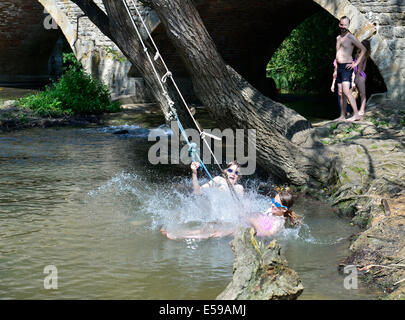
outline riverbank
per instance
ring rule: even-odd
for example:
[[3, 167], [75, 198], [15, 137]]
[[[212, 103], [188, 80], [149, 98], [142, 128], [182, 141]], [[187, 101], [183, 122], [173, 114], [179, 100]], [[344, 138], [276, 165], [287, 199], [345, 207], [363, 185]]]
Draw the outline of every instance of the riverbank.
[[376, 95], [369, 101], [365, 115], [362, 120], [355, 123], [339, 122], [322, 122], [315, 125], [323, 143], [328, 146], [340, 156], [337, 185], [330, 187], [327, 192], [330, 196], [331, 204], [339, 209], [342, 214], [352, 217], [352, 223], [359, 225], [364, 231], [357, 235], [350, 247], [351, 255], [341, 263], [341, 268], [347, 265], [356, 265], [359, 271], [370, 284], [374, 284], [381, 288], [386, 293], [380, 298], [393, 299], [405, 299], [405, 166], [405, 105], [388, 100], [381, 96]]
[[67, 126], [74, 127], [90, 127], [104, 125], [117, 126], [125, 124], [141, 124], [147, 127], [156, 127], [162, 124], [164, 120], [161, 110], [156, 104], [130, 104], [121, 106], [121, 111], [116, 113], [106, 113], [99, 115], [78, 115], [59, 117], [44, 117], [37, 114], [28, 108], [19, 107], [15, 100], [10, 100], [3, 102], [0, 106], [0, 131], [7, 132], [17, 130], [32, 128], [38, 128], [61, 127]]

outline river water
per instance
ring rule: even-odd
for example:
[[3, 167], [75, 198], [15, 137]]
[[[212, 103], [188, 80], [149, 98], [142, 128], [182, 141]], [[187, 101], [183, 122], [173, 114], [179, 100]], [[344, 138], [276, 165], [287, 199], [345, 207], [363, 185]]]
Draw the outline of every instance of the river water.
[[[34, 129], [0, 134], [0, 299], [214, 299], [226, 286], [232, 278], [233, 253], [229, 245], [230, 238], [202, 240], [168, 240], [159, 231], [161, 226], [174, 226], [178, 224], [201, 224], [208, 221], [230, 222], [235, 209], [228, 200], [211, 195], [210, 204], [192, 197], [189, 168], [179, 165], [151, 165], [146, 156], [151, 143], [147, 141], [148, 130], [127, 125], [128, 134], [115, 135], [111, 132], [121, 128], [64, 128]], [[338, 218], [328, 206], [318, 201], [302, 198], [297, 201], [295, 211], [303, 217], [303, 225], [298, 229], [289, 229], [279, 236], [290, 265], [301, 276], [305, 289], [301, 299], [374, 299], [377, 292], [365, 288], [360, 280], [358, 290], [345, 290], [344, 277], [337, 272], [337, 265], [348, 253], [349, 237], [358, 231], [345, 220]], [[270, 200], [256, 193], [253, 187], [247, 196], [247, 205], [256, 211], [266, 209]], [[44, 290], [44, 267], [54, 265], [58, 273], [58, 289]], [[249, 181], [254, 186], [257, 181]]]

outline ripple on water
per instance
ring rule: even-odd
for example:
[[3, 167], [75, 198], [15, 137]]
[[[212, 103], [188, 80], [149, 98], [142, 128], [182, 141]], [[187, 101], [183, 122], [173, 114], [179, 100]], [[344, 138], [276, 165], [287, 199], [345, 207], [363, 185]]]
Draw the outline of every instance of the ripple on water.
[[[158, 232], [162, 226], [176, 228], [180, 226], [197, 228], [207, 223], [240, 223], [244, 215], [231, 199], [214, 192], [208, 192], [204, 199], [191, 196], [192, 184], [189, 176], [173, 178], [173, 171], [149, 164], [146, 157], [148, 146], [145, 136], [148, 131], [135, 127], [127, 127], [128, 133], [122, 137], [111, 133], [124, 127], [94, 129], [68, 129], [30, 130], [1, 135], [0, 163], [2, 167], [0, 178], [0, 299], [212, 299], [223, 290], [232, 277], [233, 254], [229, 244], [230, 238], [204, 240], [189, 240], [169, 241]], [[304, 216], [303, 225], [297, 229], [288, 229], [279, 237], [291, 266], [299, 272], [309, 297], [314, 294], [339, 298], [347, 294], [340, 289], [343, 280], [337, 274], [336, 263], [348, 248], [347, 238], [353, 233], [351, 227], [345, 222], [336, 218], [326, 206], [304, 199], [297, 202], [295, 211]], [[53, 292], [43, 289], [44, 267], [52, 264], [58, 267], [59, 289]], [[249, 211], [262, 211], [268, 207], [270, 200], [253, 191], [246, 194], [245, 207]], [[358, 297], [352, 292], [350, 297]]]

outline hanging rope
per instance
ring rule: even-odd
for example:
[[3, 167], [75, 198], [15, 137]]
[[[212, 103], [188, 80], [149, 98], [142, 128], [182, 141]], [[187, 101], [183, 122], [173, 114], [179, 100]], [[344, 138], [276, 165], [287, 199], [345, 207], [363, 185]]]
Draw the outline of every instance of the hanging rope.
[[[145, 53], [152, 67], [154, 73], [158, 81], [163, 93], [163, 95], [167, 100], [168, 105], [171, 112], [175, 117], [179, 125], [180, 130], [189, 147], [189, 149], [192, 148], [184, 129], [178, 117], [176, 110], [173, 108], [174, 104], [165, 88], [164, 84], [166, 83], [167, 79], [170, 79], [176, 91], [189, 114], [200, 135], [201, 139], [205, 144], [212, 156], [216, 164], [219, 168], [222, 176], [226, 181], [229, 188], [233, 196], [238, 200], [240, 200], [235, 191], [233, 186], [218, 161], [209, 144], [206, 139], [206, 137], [213, 137], [213, 136], [203, 131], [194, 117], [188, 105], [180, 91], [172, 75], [159, 51], [157, 46], [153, 39], [137, 6], [133, 0], [131, 2], [152, 44], [155, 50], [155, 54], [153, 60], [150, 55], [143, 39], [132, 15], [126, 0], [122, 0], [128, 14]], [[153, 62], [159, 60], [165, 69], [165, 73], [161, 78]], [[211, 175], [198, 154], [195, 152], [201, 165], [212, 181], [213, 179]]]

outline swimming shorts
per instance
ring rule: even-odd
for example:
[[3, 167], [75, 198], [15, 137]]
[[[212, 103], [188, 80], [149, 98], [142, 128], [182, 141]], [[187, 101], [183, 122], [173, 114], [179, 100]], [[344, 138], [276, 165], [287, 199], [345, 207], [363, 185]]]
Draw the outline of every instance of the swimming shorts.
[[352, 81], [352, 74], [353, 70], [351, 69], [346, 69], [346, 66], [350, 63], [342, 63], [344, 64], [338, 63], [337, 66], [337, 74], [336, 83], [349, 82], [351, 85]]

